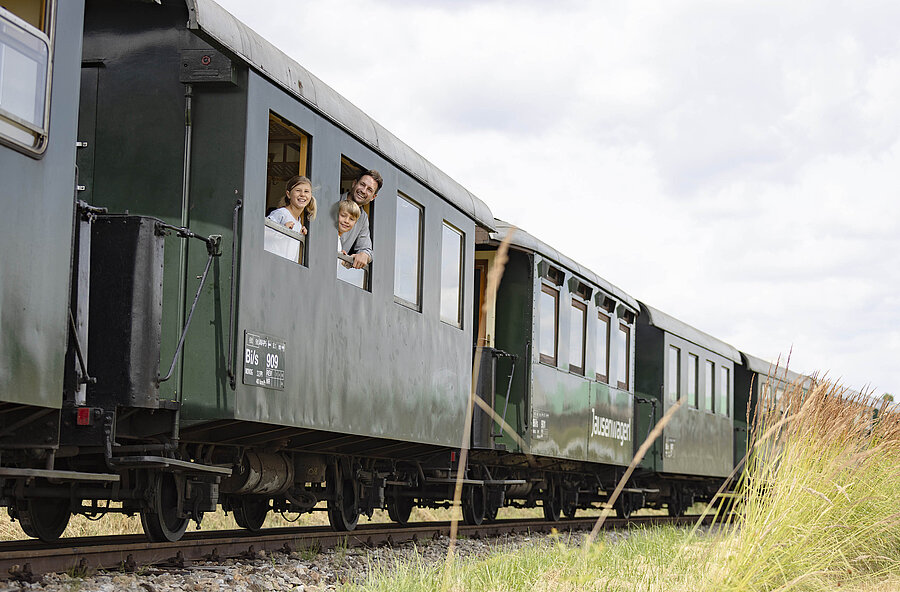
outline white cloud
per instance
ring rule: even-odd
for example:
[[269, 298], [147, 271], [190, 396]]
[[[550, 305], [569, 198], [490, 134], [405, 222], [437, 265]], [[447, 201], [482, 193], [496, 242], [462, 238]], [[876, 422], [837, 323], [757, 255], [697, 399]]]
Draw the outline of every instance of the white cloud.
[[635, 3], [574, 1], [553, 5], [537, 2], [389, 2], [346, 0], [326, 3], [220, 0], [223, 5], [488, 203], [497, 216], [516, 223], [639, 298], [753, 354], [772, 357], [793, 347], [792, 366], [798, 370], [827, 369], [856, 388], [868, 383], [900, 393], [900, 179], [900, 39], [896, 35], [900, 6], [890, 2], [665, 2]]

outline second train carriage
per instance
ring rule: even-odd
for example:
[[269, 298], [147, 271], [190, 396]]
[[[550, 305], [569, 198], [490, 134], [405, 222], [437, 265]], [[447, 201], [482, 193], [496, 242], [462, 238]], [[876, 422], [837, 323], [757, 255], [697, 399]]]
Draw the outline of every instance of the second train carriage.
[[[495, 365], [481, 364], [494, 379], [479, 380], [479, 394], [520, 438], [514, 439], [499, 422], [489, 420], [476, 410], [476, 426], [489, 426], [476, 431], [474, 459], [483, 461], [495, 454], [499, 465], [504, 461], [504, 451], [515, 452], [520, 463], [524, 452], [532, 453], [541, 472], [508, 470], [506, 474], [528, 478], [528, 486], [511, 488], [505, 495], [510, 502], [528, 505], [540, 500], [548, 520], [606, 500], [634, 453], [633, 415], [634, 398], [635, 323], [640, 304], [633, 297], [528, 233], [497, 220], [497, 233], [479, 233], [475, 262], [479, 302], [489, 301], [476, 343], [483, 356], [496, 358]], [[481, 288], [496, 259], [497, 246], [505, 239], [509, 240], [508, 256], [494, 304]]]

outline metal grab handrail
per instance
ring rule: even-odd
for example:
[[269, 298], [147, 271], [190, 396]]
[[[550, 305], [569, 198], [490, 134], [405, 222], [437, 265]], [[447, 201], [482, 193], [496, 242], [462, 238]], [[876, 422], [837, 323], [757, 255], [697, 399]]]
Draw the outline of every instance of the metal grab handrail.
[[288, 228], [265, 217], [264, 222], [265, 226], [288, 237], [305, 244], [306, 240], [306, 235]]
[[[354, 260], [352, 256], [348, 255], [344, 255], [343, 253], [339, 252], [337, 254], [337, 258], [348, 263], [353, 264]], [[365, 271], [369, 271], [369, 264], [367, 264], [361, 268], [357, 268]]]

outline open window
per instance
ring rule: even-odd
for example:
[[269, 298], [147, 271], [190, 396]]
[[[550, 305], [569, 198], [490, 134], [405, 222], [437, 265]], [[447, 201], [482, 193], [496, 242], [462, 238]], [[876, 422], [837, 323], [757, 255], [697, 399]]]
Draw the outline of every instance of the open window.
[[[269, 124], [266, 193], [266, 215], [264, 233], [264, 247], [266, 251], [304, 265], [306, 233], [311, 227], [310, 221], [315, 210], [311, 183], [295, 184], [298, 176], [309, 177], [309, 151], [310, 136], [276, 114], [269, 113]], [[298, 202], [291, 203], [290, 195], [293, 190], [306, 192], [303, 186], [307, 187], [309, 192], [306, 205], [298, 212]]]
[[53, 7], [51, 2], [35, 0], [19, 0], [15, 1], [5, 1], [0, 9], [0, 142], [32, 156], [39, 156], [45, 151], [49, 132], [50, 79], [52, 24]]
[[[351, 268], [352, 260], [350, 256], [358, 249], [359, 235], [364, 230], [356, 225], [365, 225], [365, 236], [369, 236], [370, 242], [374, 242], [374, 217], [375, 213], [374, 200], [360, 207], [362, 212], [353, 229], [348, 233], [350, 240], [345, 239], [339, 243], [341, 248], [349, 254], [343, 256], [339, 250], [337, 254], [337, 278], [364, 290], [370, 290], [370, 265], [357, 269]], [[340, 194], [342, 199], [346, 197], [356, 181], [367, 169], [361, 165], [342, 155], [341, 160]], [[335, 232], [337, 232], [337, 212], [336, 206], [332, 216], [331, 224], [335, 225]]]

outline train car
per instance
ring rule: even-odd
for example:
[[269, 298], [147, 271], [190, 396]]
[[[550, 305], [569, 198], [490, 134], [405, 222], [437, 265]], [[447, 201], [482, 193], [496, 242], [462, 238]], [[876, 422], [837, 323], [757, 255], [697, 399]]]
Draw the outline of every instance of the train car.
[[741, 351], [742, 365], [735, 366], [734, 387], [734, 423], [735, 427], [734, 450], [734, 466], [740, 470], [743, 466], [747, 450], [750, 428], [755, 418], [757, 402], [773, 396], [777, 400], [788, 389], [795, 384], [808, 393], [815, 383], [814, 377], [807, 376]]
[[637, 357], [635, 429], [637, 442], [643, 441], [657, 421], [678, 401], [682, 401], [681, 407], [665, 427], [661, 437], [655, 442], [641, 464], [643, 475], [639, 480], [648, 482], [661, 489], [657, 501], [666, 503], [670, 514], [679, 515], [694, 502], [710, 500], [734, 468], [735, 412], [735, 374], [742, 361], [739, 351], [728, 344], [688, 325], [642, 302], [637, 328]]
[[59, 445], [62, 411], [67, 402], [84, 402], [91, 378], [85, 365], [87, 325], [82, 318], [69, 313], [85, 310], [86, 294], [73, 288], [81, 278], [72, 272], [71, 260], [79, 242], [74, 228], [77, 176], [75, 161], [83, 3], [74, 0], [59, 3], [50, 1], [4, 2], [0, 10], [0, 171], [3, 214], [0, 218], [0, 242], [3, 254], [0, 258], [0, 489], [3, 503], [29, 536], [55, 539], [66, 525], [69, 514], [68, 500], [49, 491], [51, 482], [77, 483], [81, 487], [114, 486], [119, 477], [105, 471], [72, 471], [58, 461], [72, 452]]
[[[522, 462], [524, 452], [532, 455], [539, 473], [493, 467], [493, 472], [509, 478], [521, 477], [527, 485], [508, 487], [505, 496], [509, 504], [532, 505], [540, 501], [546, 517], [551, 520], [606, 501], [633, 455], [635, 323], [640, 307], [632, 296], [528, 233], [497, 219], [497, 233], [479, 232], [475, 261], [479, 327], [476, 344], [482, 355], [478, 394], [504, 421], [494, 421], [482, 411], [477, 412], [473, 458], [479, 462], [498, 465], [512, 452], [512, 462]], [[497, 249], [504, 239], [509, 239], [509, 252], [495, 301], [485, 294], [486, 277], [496, 262]], [[518, 438], [503, 429], [505, 422]]]

